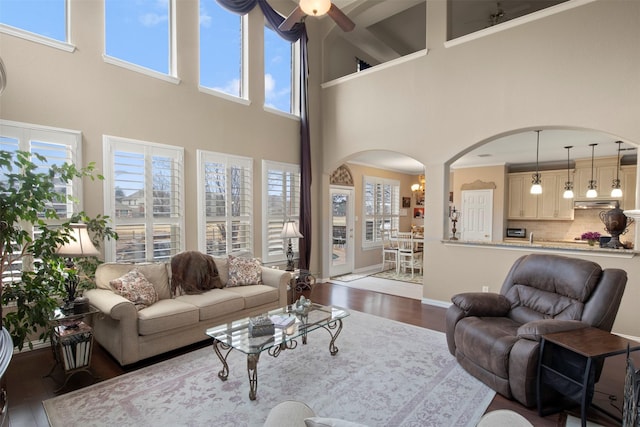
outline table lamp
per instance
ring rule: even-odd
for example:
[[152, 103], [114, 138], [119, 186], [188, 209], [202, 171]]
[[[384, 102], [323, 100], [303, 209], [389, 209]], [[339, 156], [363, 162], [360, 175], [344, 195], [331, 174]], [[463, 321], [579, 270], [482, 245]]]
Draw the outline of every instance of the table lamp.
[[295, 221], [291, 220], [287, 220], [284, 224], [280, 237], [288, 239], [288, 245], [286, 253], [287, 258], [287, 262], [286, 271], [294, 271], [294, 266], [292, 245], [291, 238], [303, 238], [303, 236], [298, 230]]
[[98, 256], [100, 253], [93, 244], [89, 235], [86, 224], [72, 223], [70, 226], [69, 241], [59, 246], [56, 252], [58, 255], [66, 258], [66, 267], [74, 271], [69, 274], [65, 282], [65, 289], [67, 293], [67, 297], [65, 300], [64, 310], [69, 310], [73, 309], [77, 287], [79, 282], [73, 259], [79, 257]]

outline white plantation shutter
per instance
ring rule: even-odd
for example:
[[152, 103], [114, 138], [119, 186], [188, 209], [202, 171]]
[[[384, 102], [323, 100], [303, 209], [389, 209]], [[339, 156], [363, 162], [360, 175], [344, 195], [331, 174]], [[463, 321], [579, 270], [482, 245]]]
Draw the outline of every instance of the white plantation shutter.
[[136, 262], [169, 260], [172, 256], [184, 250], [184, 209], [183, 148], [109, 136], [104, 136], [105, 204], [105, 211], [113, 220], [115, 230], [118, 234], [118, 241], [107, 241], [106, 254], [107, 260]]
[[252, 222], [253, 208], [252, 182], [253, 178], [253, 160], [249, 158], [198, 150], [198, 192], [199, 250], [205, 253], [218, 256], [240, 251], [253, 253], [253, 226]]
[[363, 210], [365, 217], [363, 224], [363, 247], [370, 247], [378, 245], [382, 242], [382, 229], [398, 229], [399, 225], [400, 193], [400, 188], [399, 181], [365, 176], [363, 180], [364, 195], [363, 200]]
[[[298, 165], [268, 161], [263, 161], [262, 165], [263, 173], [263, 262], [279, 262], [286, 259], [286, 247], [288, 243], [280, 236], [285, 221], [290, 219], [298, 223], [300, 212], [300, 169]], [[292, 246], [294, 253], [298, 253], [298, 239], [292, 239]]]
[[[0, 150], [14, 153], [19, 150], [39, 154], [45, 156], [46, 162], [32, 156], [33, 163], [40, 166], [36, 172], [45, 172], [52, 166], [67, 163], [82, 165], [81, 146], [81, 133], [77, 131], [61, 129], [4, 120], [0, 120]], [[55, 220], [45, 217], [44, 213], [40, 216], [47, 224], [56, 225], [71, 217], [74, 211], [82, 211], [82, 182], [78, 178], [69, 183], [55, 182], [56, 191], [65, 196], [72, 196], [75, 200], [57, 201], [51, 204], [61, 219]], [[30, 269], [30, 262], [14, 261], [10, 269], [6, 269], [2, 278], [2, 282], [9, 282], [20, 279], [20, 272], [24, 269]], [[6, 170], [0, 166], [0, 181], [3, 187], [7, 185]], [[39, 233], [39, 229], [34, 229], [29, 225], [25, 224], [25, 230], [35, 236]], [[12, 173], [20, 172], [14, 169]]]

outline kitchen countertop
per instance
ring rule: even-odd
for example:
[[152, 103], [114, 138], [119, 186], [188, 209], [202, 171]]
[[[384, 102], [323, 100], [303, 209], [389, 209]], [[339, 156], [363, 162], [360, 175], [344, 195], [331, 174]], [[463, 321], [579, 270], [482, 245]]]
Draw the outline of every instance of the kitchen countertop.
[[441, 241], [446, 244], [469, 246], [488, 247], [507, 249], [520, 250], [550, 251], [561, 252], [588, 252], [593, 255], [606, 256], [619, 256], [631, 258], [640, 252], [633, 249], [622, 249], [602, 248], [598, 245], [590, 246], [584, 241], [567, 241], [535, 240], [530, 244], [528, 239], [519, 239], [511, 238], [496, 242], [473, 241], [447, 240]]

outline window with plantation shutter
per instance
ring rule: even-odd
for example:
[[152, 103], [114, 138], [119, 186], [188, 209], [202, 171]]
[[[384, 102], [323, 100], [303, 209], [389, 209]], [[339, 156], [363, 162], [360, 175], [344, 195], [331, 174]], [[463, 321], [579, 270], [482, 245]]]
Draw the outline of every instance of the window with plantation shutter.
[[253, 233], [252, 216], [253, 212], [252, 199], [253, 160], [249, 158], [198, 150], [198, 221], [199, 237], [198, 246], [200, 251], [217, 257], [235, 252], [246, 252], [253, 253]]
[[[53, 165], [61, 165], [65, 163], [82, 164], [81, 147], [81, 133], [77, 131], [53, 128], [11, 121], [0, 120], [0, 150], [15, 154], [16, 150], [39, 154], [45, 157], [46, 161], [41, 160], [34, 156], [31, 161], [38, 166], [35, 172], [40, 173], [47, 172]], [[74, 212], [82, 211], [82, 183], [80, 179], [76, 179], [69, 183], [58, 182], [54, 184], [57, 192], [61, 195], [61, 199], [52, 203], [49, 207], [55, 210], [59, 218], [55, 219], [47, 217], [43, 211], [40, 218], [50, 225], [56, 225], [61, 223], [72, 216]], [[21, 269], [27, 269], [31, 266], [23, 265], [23, 261], [15, 261], [9, 269], [5, 269], [2, 282], [10, 282], [19, 279]], [[20, 172], [15, 170], [10, 171], [0, 165], [0, 193], [9, 185], [6, 173]], [[25, 224], [25, 230], [33, 236], [39, 235], [39, 230]]]
[[399, 181], [365, 176], [363, 179], [363, 186], [364, 190], [363, 199], [363, 210], [364, 214], [363, 229], [363, 247], [370, 247], [379, 246], [382, 242], [382, 230], [399, 229], [400, 186]]
[[[271, 263], [286, 261], [286, 247], [288, 243], [280, 236], [285, 221], [291, 219], [298, 223], [300, 212], [300, 169], [299, 165], [275, 162], [266, 160], [262, 162], [263, 180], [263, 248], [262, 253], [264, 263]], [[292, 245], [296, 258], [298, 253], [298, 239], [292, 239]]]
[[155, 261], [167, 261], [174, 255], [184, 250], [184, 161], [184, 148], [104, 135], [105, 213], [112, 218], [115, 230], [118, 234], [118, 240], [106, 242], [105, 257], [110, 261], [127, 261], [132, 262]]

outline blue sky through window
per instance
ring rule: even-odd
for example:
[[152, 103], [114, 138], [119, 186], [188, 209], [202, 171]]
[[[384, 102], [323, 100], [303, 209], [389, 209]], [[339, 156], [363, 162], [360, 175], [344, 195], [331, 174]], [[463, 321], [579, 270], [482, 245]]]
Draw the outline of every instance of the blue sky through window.
[[[170, 74], [170, 43], [169, 0], [105, 0], [105, 53], [109, 56], [166, 74]], [[221, 8], [215, 0], [201, 0], [199, 21], [200, 27], [200, 85], [236, 96], [241, 96], [241, 58], [242, 52], [241, 17]], [[0, 0], [0, 22], [47, 37], [66, 42], [66, 0]], [[292, 45], [266, 26], [264, 31], [265, 105], [287, 113], [291, 112], [292, 68]]]
[[66, 15], [65, 0], [0, 0], [0, 22], [8, 25], [66, 43]]

